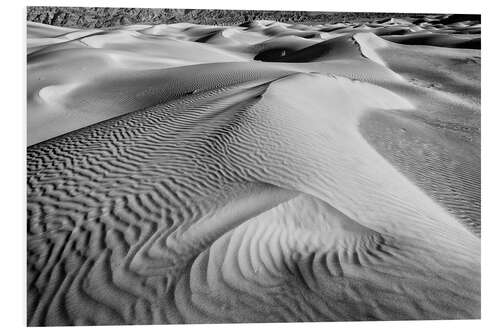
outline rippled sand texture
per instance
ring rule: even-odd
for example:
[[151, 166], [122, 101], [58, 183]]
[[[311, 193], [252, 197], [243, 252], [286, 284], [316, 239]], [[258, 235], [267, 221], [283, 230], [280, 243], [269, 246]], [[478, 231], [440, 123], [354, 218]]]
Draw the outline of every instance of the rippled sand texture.
[[188, 24], [126, 26], [108, 30], [79, 30], [28, 23], [28, 322], [31, 326], [64, 325], [430, 319], [480, 318], [480, 23], [471, 21], [451, 22], [444, 17], [430, 16], [417, 22], [392, 19], [368, 24], [331, 24], [307, 26], [261, 21], [229, 28]]

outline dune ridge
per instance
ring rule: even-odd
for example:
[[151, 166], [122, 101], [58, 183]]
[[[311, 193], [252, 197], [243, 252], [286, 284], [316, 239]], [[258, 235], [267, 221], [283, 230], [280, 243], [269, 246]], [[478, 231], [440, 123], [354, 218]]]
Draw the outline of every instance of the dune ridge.
[[28, 324], [32, 326], [305, 321], [445, 319], [480, 318], [480, 103], [479, 50], [443, 45], [406, 45], [385, 36], [410, 36], [443, 25], [438, 31], [467, 28], [471, 23], [445, 25], [431, 15], [419, 23], [397, 19], [367, 23], [306, 26], [259, 20], [243, 26], [224, 27], [189, 24], [135, 25], [89, 33], [28, 23], [28, 58]]

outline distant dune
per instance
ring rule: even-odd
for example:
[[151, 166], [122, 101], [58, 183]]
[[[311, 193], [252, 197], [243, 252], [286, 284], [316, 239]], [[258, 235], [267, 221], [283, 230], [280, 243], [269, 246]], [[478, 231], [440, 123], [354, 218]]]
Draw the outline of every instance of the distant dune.
[[126, 25], [109, 29], [79, 29], [28, 22], [27, 37], [28, 161], [28, 318], [29, 326], [249, 322], [443, 319], [471, 319], [480, 317], [480, 66], [480, 21], [476, 16], [422, 15], [411, 19], [395, 18], [307, 25], [260, 19], [233, 26], [203, 25], [190, 23]]

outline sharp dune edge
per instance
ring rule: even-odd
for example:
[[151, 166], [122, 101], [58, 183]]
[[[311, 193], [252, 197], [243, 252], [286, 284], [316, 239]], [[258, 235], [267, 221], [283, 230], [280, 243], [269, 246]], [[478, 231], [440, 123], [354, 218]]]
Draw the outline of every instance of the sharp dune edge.
[[473, 23], [435, 24], [432, 17], [418, 24], [397, 19], [369, 24], [331, 24], [307, 26], [259, 20], [242, 26], [222, 27], [191, 24], [132, 25], [110, 29], [77, 30], [28, 22], [28, 322], [29, 326], [304, 321], [442, 319], [480, 318], [480, 51], [477, 47], [480, 25]]

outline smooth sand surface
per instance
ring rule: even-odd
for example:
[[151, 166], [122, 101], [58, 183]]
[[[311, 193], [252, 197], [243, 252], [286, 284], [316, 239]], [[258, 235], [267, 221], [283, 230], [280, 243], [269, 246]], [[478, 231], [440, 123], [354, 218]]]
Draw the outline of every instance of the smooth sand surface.
[[432, 17], [415, 22], [396, 19], [360, 24], [339, 23], [311, 26], [263, 21], [228, 27], [188, 24], [136, 25], [103, 30], [78, 30], [28, 23], [28, 318], [29, 326], [304, 321], [444, 319], [480, 318], [480, 25], [468, 21], [437, 25]]

